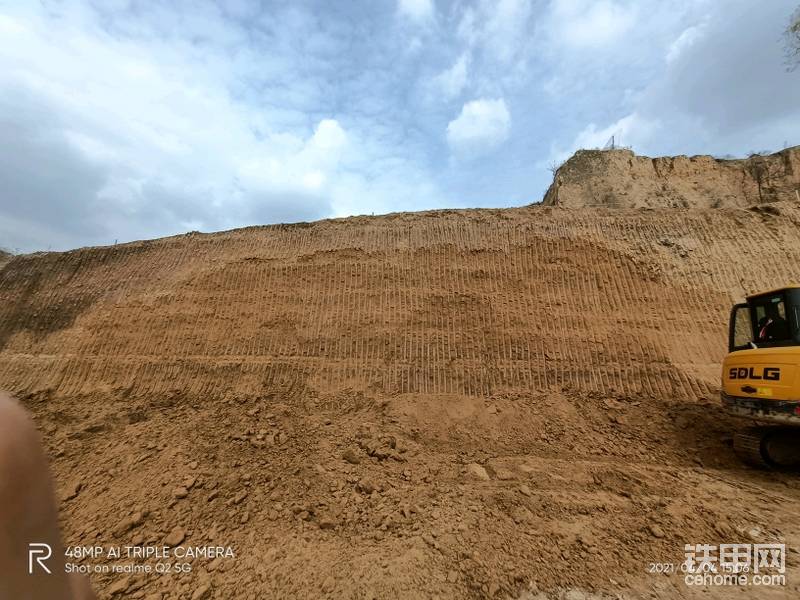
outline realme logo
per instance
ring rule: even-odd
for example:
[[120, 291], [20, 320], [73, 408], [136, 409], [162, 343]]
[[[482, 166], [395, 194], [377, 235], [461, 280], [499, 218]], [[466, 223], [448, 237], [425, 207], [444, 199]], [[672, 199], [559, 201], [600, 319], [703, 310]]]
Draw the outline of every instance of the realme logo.
[[51, 572], [44, 562], [52, 556], [52, 548], [46, 543], [29, 543], [29, 574], [33, 574], [34, 562], [49, 575]]
[[754, 367], [735, 367], [730, 369], [729, 374], [729, 379], [746, 379], [761, 380], [759, 379], [774, 381], [780, 380], [780, 368], [776, 367], [765, 367], [759, 372], [758, 368]]

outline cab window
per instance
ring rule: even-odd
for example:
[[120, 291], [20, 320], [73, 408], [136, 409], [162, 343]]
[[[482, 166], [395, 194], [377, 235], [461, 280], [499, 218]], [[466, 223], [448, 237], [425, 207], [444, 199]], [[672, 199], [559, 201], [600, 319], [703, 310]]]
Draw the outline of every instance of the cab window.
[[729, 351], [742, 350], [752, 347], [753, 337], [753, 331], [750, 310], [749, 306], [744, 303], [733, 308], [732, 314]]
[[750, 301], [753, 311], [753, 333], [754, 341], [757, 345], [787, 342], [791, 340], [789, 324], [787, 320], [786, 304], [783, 293], [754, 298]]

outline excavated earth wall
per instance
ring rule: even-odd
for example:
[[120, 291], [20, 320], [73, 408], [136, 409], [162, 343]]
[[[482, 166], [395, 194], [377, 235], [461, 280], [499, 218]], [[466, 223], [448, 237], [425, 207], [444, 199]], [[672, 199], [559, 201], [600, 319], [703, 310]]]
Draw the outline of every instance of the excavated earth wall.
[[800, 202], [800, 147], [791, 147], [770, 155], [755, 155], [746, 159], [718, 159], [705, 155], [650, 158], [636, 155], [627, 149], [605, 150], [580, 150], [556, 171], [554, 181], [545, 196], [542, 204], [567, 208], [598, 206], [621, 208], [652, 207], [698, 208], [745, 207], [779, 201]]
[[[0, 271], [0, 386], [13, 392], [31, 410], [44, 437], [58, 483], [67, 544], [231, 546], [236, 556], [193, 560], [191, 573], [92, 574], [100, 598], [307, 598], [614, 597], [693, 597], [702, 591], [685, 585], [681, 574], [653, 574], [650, 563], [682, 563], [685, 543], [784, 542], [789, 548], [787, 584], [758, 591], [763, 598], [797, 596], [800, 484], [791, 474], [762, 474], [739, 465], [730, 450], [730, 435], [740, 424], [719, 413], [717, 394], [730, 305], [747, 293], [800, 280], [800, 205], [782, 200], [757, 209], [623, 209], [532, 206], [520, 209], [445, 211], [252, 228], [65, 252], [14, 256]], [[747, 597], [749, 589], [707, 588], [703, 598]]]

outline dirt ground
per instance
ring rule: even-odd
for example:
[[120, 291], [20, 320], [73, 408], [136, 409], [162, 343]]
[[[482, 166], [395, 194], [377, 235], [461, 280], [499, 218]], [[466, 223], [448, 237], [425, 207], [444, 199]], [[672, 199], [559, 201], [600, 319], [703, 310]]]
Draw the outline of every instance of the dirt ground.
[[[800, 205], [781, 201], [764, 210], [568, 209], [541, 207], [400, 214], [190, 235], [109, 247], [14, 257], [0, 272], [0, 386], [14, 392], [32, 412], [43, 434], [61, 494], [65, 540], [70, 546], [231, 547], [235, 557], [193, 558], [190, 572], [94, 573], [90, 577], [101, 598], [567, 598], [795, 598], [800, 592], [800, 476], [754, 471], [736, 462], [730, 436], [741, 424], [719, 414], [717, 395], [730, 304], [750, 292], [800, 280]], [[686, 544], [785, 543], [788, 550], [785, 586], [687, 586], [681, 573], [653, 574], [651, 563], [682, 564]], [[105, 556], [75, 561], [96, 566], [121, 563]], [[156, 565], [158, 559], [121, 562]]]

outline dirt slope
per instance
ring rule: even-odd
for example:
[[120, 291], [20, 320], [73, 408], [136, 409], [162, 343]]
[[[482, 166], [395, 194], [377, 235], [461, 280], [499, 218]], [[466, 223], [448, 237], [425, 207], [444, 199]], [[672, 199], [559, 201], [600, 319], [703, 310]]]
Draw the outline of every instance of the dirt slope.
[[545, 196], [542, 204], [567, 208], [598, 206], [617, 208], [654, 207], [701, 208], [742, 207], [779, 201], [800, 202], [800, 147], [795, 146], [770, 155], [728, 160], [714, 158], [710, 156], [685, 156], [652, 158], [635, 155], [631, 150], [621, 149], [607, 151], [580, 150], [555, 172], [554, 181]]
[[[92, 575], [101, 597], [194, 598], [415, 598], [500, 597], [696, 597], [701, 589], [684, 586], [681, 577], [649, 574], [649, 562], [683, 562], [684, 544], [781, 540], [790, 545], [788, 586], [759, 590], [760, 597], [796, 597], [800, 580], [800, 479], [746, 470], [732, 458], [728, 440], [736, 424], [718, 415], [716, 394], [729, 305], [745, 293], [800, 279], [800, 205], [782, 201], [765, 210], [566, 210], [548, 207], [420, 213], [257, 228], [14, 258], [0, 272], [0, 385], [17, 393], [38, 418], [65, 502], [62, 513], [68, 544], [231, 544], [237, 557], [194, 561], [191, 574]], [[711, 588], [703, 597], [752, 597], [753, 589]]]

